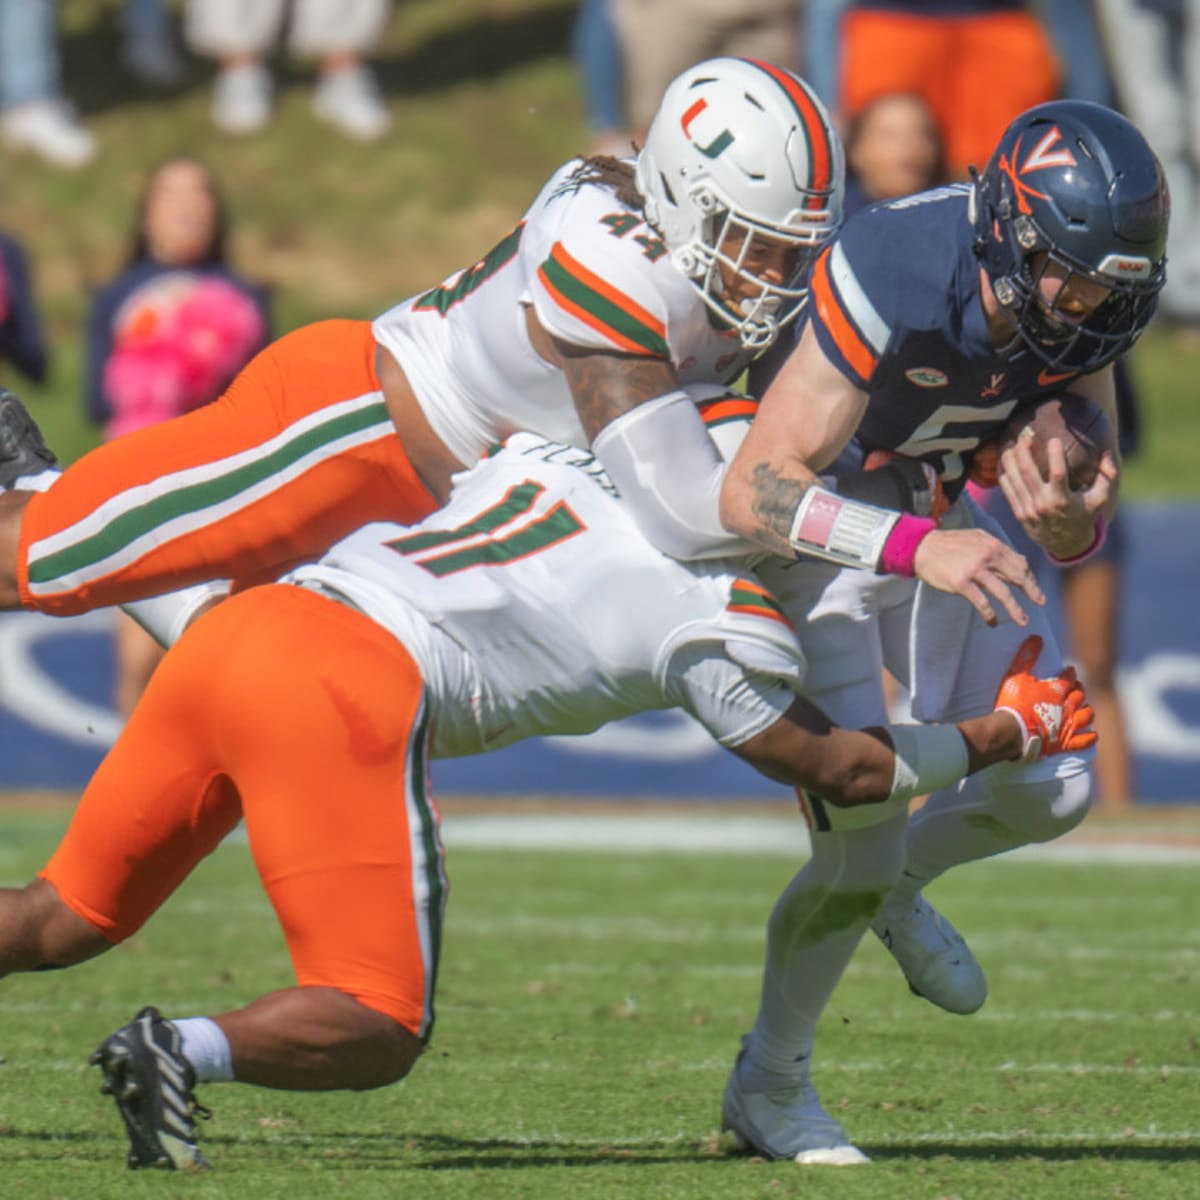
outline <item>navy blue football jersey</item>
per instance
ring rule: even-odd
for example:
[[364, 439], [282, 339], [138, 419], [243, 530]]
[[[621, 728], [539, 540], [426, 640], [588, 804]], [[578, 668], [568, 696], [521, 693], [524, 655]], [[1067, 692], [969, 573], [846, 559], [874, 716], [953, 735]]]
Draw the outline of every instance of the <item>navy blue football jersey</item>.
[[[1063, 390], [1079, 374], [1054, 370], [1024, 348], [1006, 358], [993, 349], [980, 296], [980, 263], [973, 249], [974, 232], [968, 217], [969, 184], [955, 184], [867, 208], [854, 215], [813, 265], [808, 303], [798, 323], [796, 337], [811, 323], [823, 351], [851, 382], [868, 393], [868, 404], [855, 438], [830, 471], [834, 476], [859, 468], [870, 450], [885, 449], [924, 459], [939, 469], [947, 495], [954, 498], [964, 485], [974, 450], [1006, 424], [1019, 405], [1031, 405]], [[757, 372], [752, 384], [760, 395], [766, 382]]]

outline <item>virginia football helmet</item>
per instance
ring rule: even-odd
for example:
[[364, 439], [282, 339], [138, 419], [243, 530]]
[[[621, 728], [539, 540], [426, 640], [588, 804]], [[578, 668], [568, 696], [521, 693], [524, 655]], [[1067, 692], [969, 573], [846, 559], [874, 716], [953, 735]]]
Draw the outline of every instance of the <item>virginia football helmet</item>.
[[[844, 188], [844, 163], [841, 143], [825, 108], [808, 86], [792, 73], [764, 61], [723, 57], [699, 63], [675, 79], [667, 89], [636, 161], [636, 183], [644, 199], [646, 218], [664, 240], [675, 266], [694, 284], [713, 315], [737, 331], [744, 347], [762, 350], [797, 312], [807, 292], [802, 280], [810, 263], [840, 225]], [[755, 269], [765, 247], [771, 247], [776, 265], [772, 270]]]
[[[1163, 170], [1141, 133], [1122, 115], [1095, 103], [1063, 100], [1034, 107], [1012, 121], [982, 173], [975, 177], [972, 204], [976, 249], [996, 298], [1017, 324], [1008, 352], [1026, 347], [1049, 364], [1082, 372], [1096, 370], [1126, 351], [1146, 327], [1165, 279], [1169, 197]], [[1039, 282], [1051, 262], [1067, 277], [1058, 296], [1067, 295], [1074, 277], [1108, 288], [1107, 297], [1081, 322], [1040, 299]]]

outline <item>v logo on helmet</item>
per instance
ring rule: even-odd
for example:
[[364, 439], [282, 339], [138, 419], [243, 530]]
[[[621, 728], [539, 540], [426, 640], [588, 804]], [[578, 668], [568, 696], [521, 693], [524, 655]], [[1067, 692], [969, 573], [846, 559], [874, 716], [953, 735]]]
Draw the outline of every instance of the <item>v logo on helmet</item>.
[[1019, 169], [1021, 175], [1045, 168], [1076, 165], [1076, 160], [1070, 149], [1062, 141], [1062, 135], [1057, 126], [1053, 126], [1039, 141]]
[[692, 136], [689, 130], [692, 123], [695, 119], [707, 106], [707, 102], [704, 98], [700, 98], [686, 110], [681, 119], [681, 128], [686, 137], [695, 144], [700, 152], [710, 159], [716, 159], [734, 140], [733, 136], [727, 128], [719, 134], [706, 146], [699, 145]]

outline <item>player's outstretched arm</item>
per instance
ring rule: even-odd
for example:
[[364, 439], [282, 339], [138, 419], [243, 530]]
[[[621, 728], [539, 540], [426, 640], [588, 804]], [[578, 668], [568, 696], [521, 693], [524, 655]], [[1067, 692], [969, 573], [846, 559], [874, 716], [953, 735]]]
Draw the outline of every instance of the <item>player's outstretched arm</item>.
[[1031, 670], [1043, 643], [1036, 635], [1025, 640], [1004, 678], [992, 713], [951, 725], [898, 725], [852, 730], [837, 726], [817, 707], [800, 696], [781, 719], [734, 750], [769, 778], [813, 792], [835, 806], [851, 807], [889, 802], [896, 804], [949, 786], [964, 777], [1001, 761], [1027, 761], [1057, 753], [1083, 751], [1094, 744], [1097, 736], [1091, 728], [1093, 713], [1071, 668], [1052, 678], [1036, 678]]

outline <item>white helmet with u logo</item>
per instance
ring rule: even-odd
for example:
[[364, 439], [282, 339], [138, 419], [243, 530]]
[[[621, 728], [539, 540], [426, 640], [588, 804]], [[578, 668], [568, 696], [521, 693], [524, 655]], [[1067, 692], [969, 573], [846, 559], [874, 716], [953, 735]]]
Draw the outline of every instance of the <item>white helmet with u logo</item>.
[[[840, 140], [821, 101], [798, 76], [764, 61], [723, 57], [696, 64], [669, 84], [637, 159], [636, 181], [645, 203], [646, 218], [667, 244], [674, 265], [694, 283], [709, 309], [725, 324], [737, 330], [744, 346], [763, 349], [797, 312], [807, 293], [801, 284], [809, 263], [840, 225], [844, 186], [844, 160]], [[755, 274], [751, 264], [756, 237], [791, 249], [785, 278], [777, 283]], [[728, 281], [734, 277], [753, 285], [738, 301], [727, 296]]]

